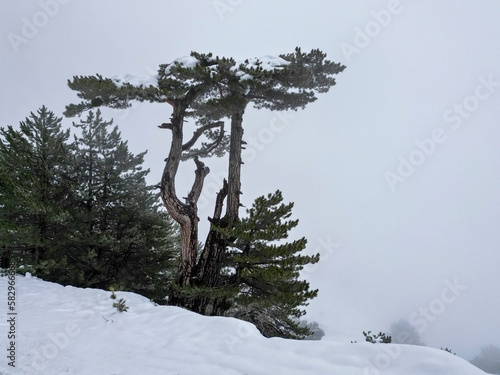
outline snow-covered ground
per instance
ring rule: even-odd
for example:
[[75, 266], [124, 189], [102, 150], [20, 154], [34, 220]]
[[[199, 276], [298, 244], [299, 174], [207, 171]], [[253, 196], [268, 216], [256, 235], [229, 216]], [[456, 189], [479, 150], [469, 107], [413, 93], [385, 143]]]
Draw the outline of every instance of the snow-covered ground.
[[[300, 341], [264, 338], [253, 325], [231, 318], [201, 316], [176, 307], [156, 306], [144, 297], [132, 293], [117, 292], [117, 298], [124, 298], [129, 309], [121, 314], [113, 306], [109, 291], [66, 287], [34, 278], [18, 276], [16, 280], [16, 315], [8, 315], [7, 295], [8, 277], [0, 277], [0, 293], [4, 302], [0, 304], [0, 334], [3, 353], [0, 358], [0, 374], [91, 375], [175, 375], [234, 375], [241, 374], [256, 375], [271, 374], [408, 375], [477, 375], [485, 373], [464, 360], [445, 351], [424, 347], [388, 344], [351, 343], [347, 341]], [[15, 316], [15, 369], [8, 365], [10, 324], [7, 319]]]

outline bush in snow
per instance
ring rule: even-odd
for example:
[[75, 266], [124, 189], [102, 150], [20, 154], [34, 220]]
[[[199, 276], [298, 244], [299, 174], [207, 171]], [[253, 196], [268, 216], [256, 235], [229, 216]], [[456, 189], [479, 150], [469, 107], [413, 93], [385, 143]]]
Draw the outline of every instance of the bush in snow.
[[391, 336], [388, 336], [384, 333], [380, 332], [377, 334], [372, 334], [370, 330], [367, 332], [363, 331], [363, 335], [364, 335], [367, 342], [374, 343], [391, 343], [392, 339], [391, 340]]
[[118, 301], [118, 302], [113, 303], [113, 307], [115, 307], [118, 311], [119, 312], [127, 312], [128, 308], [128, 306], [126, 306], [126, 300], [122, 298], [121, 297]]
[[452, 350], [446, 347], [446, 348], [443, 349], [442, 347], [441, 350], [445, 351], [451, 354], [456, 355], [456, 353], [453, 353]]

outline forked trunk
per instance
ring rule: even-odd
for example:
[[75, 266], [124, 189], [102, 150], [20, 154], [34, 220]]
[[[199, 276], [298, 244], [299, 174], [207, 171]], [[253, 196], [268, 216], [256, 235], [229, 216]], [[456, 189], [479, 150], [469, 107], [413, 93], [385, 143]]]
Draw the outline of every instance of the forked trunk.
[[[221, 219], [224, 199], [227, 197], [228, 183], [224, 180], [222, 188], [217, 195], [213, 219], [208, 218], [211, 223], [211, 228], [207, 237], [204, 248], [199, 261], [197, 269], [197, 283], [202, 286], [212, 288], [220, 283], [220, 273], [222, 258], [224, 252], [227, 246], [227, 242], [224, 237], [218, 229], [225, 226], [224, 220]], [[213, 299], [208, 296], [200, 296], [192, 305], [193, 311], [206, 315], [208, 311], [207, 310], [213, 303]]]
[[172, 218], [178, 222], [181, 228], [181, 247], [179, 268], [176, 280], [180, 287], [191, 285], [194, 269], [196, 264], [198, 240], [198, 229], [197, 202], [201, 193], [205, 176], [209, 173], [209, 169], [205, 167], [203, 163], [196, 159], [195, 181], [184, 203], [177, 197], [175, 186], [175, 178], [181, 159], [183, 148], [183, 128], [185, 113], [189, 105], [196, 96], [196, 91], [190, 91], [184, 99], [172, 101], [173, 109], [171, 123], [160, 126], [172, 130], [172, 139], [171, 146], [162, 177], [161, 184], [161, 196], [164, 204]]
[[[223, 257], [228, 245], [229, 239], [222, 234], [220, 229], [231, 228], [238, 219], [239, 213], [241, 189], [241, 166], [243, 163], [241, 158], [243, 138], [243, 129], [242, 125], [243, 115], [243, 111], [234, 114], [231, 118], [231, 127], [229, 159], [228, 181], [224, 180], [224, 184], [221, 190], [217, 195], [215, 210], [213, 219], [210, 219], [211, 227], [199, 262], [197, 274], [197, 283], [203, 287], [214, 288], [221, 285], [221, 273]], [[220, 315], [228, 308], [225, 298], [211, 298], [208, 296], [204, 296], [197, 299], [193, 306], [193, 310], [202, 314]], [[226, 215], [222, 218], [223, 202], [227, 195]]]

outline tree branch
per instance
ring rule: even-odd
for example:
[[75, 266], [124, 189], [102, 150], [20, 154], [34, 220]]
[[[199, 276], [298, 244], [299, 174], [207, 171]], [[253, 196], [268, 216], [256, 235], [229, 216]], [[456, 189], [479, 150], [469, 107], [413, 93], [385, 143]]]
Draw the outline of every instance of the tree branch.
[[208, 218], [211, 223], [214, 223], [214, 221], [219, 221], [221, 218], [223, 206], [224, 199], [226, 198], [227, 194], [228, 184], [226, 179], [224, 179], [223, 182], [223, 186], [219, 192], [218, 192], [216, 197], [216, 201], [213, 218]]
[[187, 157], [192, 158], [203, 157], [208, 156], [208, 154], [220, 145], [224, 138], [225, 133], [223, 124], [221, 127], [220, 133], [216, 140], [204, 148], [193, 152], [192, 153], [187, 155]]
[[[218, 127], [221, 128], [221, 132], [223, 133], [224, 126], [224, 122], [222, 121], [218, 121], [218, 122], [206, 125], [199, 128], [194, 132], [192, 138], [182, 146], [182, 151], [184, 151], [188, 150], [195, 144], [198, 139], [203, 133], [205, 131], [214, 128]], [[167, 124], [161, 124], [164, 125], [169, 125]]]
[[188, 195], [186, 204], [192, 205], [196, 204], [200, 196], [203, 187], [204, 179], [210, 171], [210, 169], [204, 165], [205, 164], [197, 158], [194, 159], [197, 167], [195, 171], [195, 180], [191, 189]]
[[172, 130], [173, 128], [173, 127], [172, 123], [163, 123], [157, 127], [160, 127], [158, 128], [164, 129], [168, 129]]
[[165, 101], [165, 102], [169, 104], [173, 107], [175, 106], [175, 102], [172, 100], [167, 98], [163, 100]]

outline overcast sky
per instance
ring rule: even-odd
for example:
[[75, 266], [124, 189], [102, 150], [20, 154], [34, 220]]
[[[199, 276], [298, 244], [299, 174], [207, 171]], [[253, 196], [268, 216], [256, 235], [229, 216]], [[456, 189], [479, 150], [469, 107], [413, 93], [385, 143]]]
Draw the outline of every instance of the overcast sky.
[[[282, 189], [286, 200], [295, 202], [294, 216], [301, 220], [293, 236], [309, 238], [308, 251], [322, 253], [321, 264], [307, 269], [304, 275], [321, 294], [309, 306], [307, 319], [319, 321], [332, 339], [337, 335], [362, 342], [362, 330], [387, 331], [391, 322], [405, 318], [417, 325], [424, 342], [433, 347], [449, 347], [468, 360], [487, 344], [500, 345], [500, 271], [500, 146], [500, 51], [499, 0], [455, 1], [265, 0], [148, 1], [102, 0], [0, 0], [0, 102], [0, 126], [14, 125], [44, 104], [61, 117], [65, 105], [78, 100], [66, 83], [73, 76], [99, 73], [105, 76], [154, 73], [159, 65], [196, 50], [239, 59], [293, 52], [296, 45], [307, 51], [316, 47], [326, 52], [329, 59], [347, 66], [332, 89], [302, 111], [283, 114], [249, 110], [244, 119], [245, 138], [249, 144], [242, 171], [243, 203], [248, 207], [256, 196]], [[125, 111], [108, 111], [135, 153], [146, 150], [151, 183], [159, 181], [169, 146], [169, 133], [156, 127], [170, 117], [171, 106], [144, 103]], [[206, 234], [205, 219], [213, 208], [212, 196], [225, 172], [224, 160], [213, 160], [200, 203], [201, 231]], [[179, 195], [192, 183], [193, 165], [187, 164], [181, 172]], [[63, 120], [68, 128], [74, 119]]]

